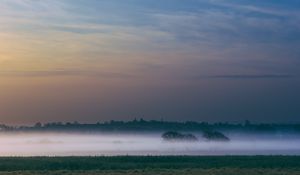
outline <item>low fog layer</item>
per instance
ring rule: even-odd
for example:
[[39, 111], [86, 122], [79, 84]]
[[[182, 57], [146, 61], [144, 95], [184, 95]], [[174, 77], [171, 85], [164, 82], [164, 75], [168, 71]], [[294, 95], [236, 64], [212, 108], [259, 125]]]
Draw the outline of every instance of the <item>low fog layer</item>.
[[200, 133], [196, 134], [199, 138], [199, 142], [170, 142], [164, 141], [161, 137], [161, 133], [153, 134], [140, 134], [136, 135], [132, 134], [59, 134], [55, 133], [41, 134], [31, 134], [26, 133], [22, 134], [0, 134], [0, 156], [96, 156], [105, 155], [109, 156], [116, 155], [300, 155], [300, 138], [296, 135], [251, 135], [229, 134], [230, 142], [215, 142], [202, 139]]

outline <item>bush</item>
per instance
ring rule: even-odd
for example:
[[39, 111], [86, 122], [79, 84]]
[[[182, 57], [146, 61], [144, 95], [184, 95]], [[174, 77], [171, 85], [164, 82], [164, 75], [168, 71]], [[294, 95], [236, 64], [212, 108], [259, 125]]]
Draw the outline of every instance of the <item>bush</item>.
[[192, 134], [182, 134], [177, 132], [171, 131], [167, 132], [163, 134], [162, 133], [162, 137], [164, 140], [171, 141], [198, 141], [197, 137]]
[[230, 139], [222, 133], [217, 131], [204, 131], [203, 133], [203, 137], [208, 140], [217, 141], [230, 141]]

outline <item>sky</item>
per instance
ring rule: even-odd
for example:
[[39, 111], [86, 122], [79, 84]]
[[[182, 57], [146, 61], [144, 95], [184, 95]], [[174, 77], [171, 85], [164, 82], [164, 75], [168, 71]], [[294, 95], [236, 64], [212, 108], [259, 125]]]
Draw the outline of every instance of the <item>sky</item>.
[[300, 122], [300, 1], [296, 0], [183, 0], [166, 0], [160, 1], [146, 0], [0, 0], [0, 123], [13, 124], [29, 124], [37, 122], [74, 121], [89, 123], [111, 120], [128, 120], [137, 118], [178, 121], [239, 122], [246, 120], [257, 122]]

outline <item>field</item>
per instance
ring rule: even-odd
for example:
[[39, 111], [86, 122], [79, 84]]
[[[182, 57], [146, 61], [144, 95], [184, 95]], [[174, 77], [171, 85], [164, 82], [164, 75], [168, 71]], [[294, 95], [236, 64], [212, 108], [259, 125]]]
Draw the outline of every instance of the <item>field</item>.
[[97, 175], [119, 175], [123, 174], [128, 175], [175, 175], [179, 174], [198, 175], [266, 175], [300, 175], [300, 157], [296, 156], [211, 156], [166, 156], [158, 157], [148, 156], [144, 157], [140, 156], [123, 156], [121, 157], [42, 157], [20, 158], [4, 157], [0, 158], [0, 175], [36, 175], [40, 174], [47, 175], [57, 175], [61, 174], [66, 175]]

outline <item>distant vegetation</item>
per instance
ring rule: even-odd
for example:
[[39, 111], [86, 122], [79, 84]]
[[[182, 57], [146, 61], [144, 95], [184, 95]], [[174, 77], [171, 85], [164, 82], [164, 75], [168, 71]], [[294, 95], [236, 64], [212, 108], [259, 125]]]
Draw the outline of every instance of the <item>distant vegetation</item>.
[[170, 132], [165, 132], [162, 136], [163, 139], [167, 141], [186, 141], [193, 142], [198, 141], [198, 138], [192, 134], [184, 134], [172, 131], [168, 131]]
[[203, 133], [203, 137], [208, 140], [211, 141], [230, 141], [230, 139], [222, 133], [217, 131], [204, 131]]
[[138, 131], [143, 132], [159, 131], [163, 132], [167, 130], [168, 131], [190, 132], [195, 131], [206, 131], [210, 130], [215, 131], [231, 131], [254, 132], [268, 132], [272, 133], [281, 132], [300, 132], [300, 124], [253, 124], [247, 121], [243, 124], [218, 123], [196, 122], [191, 121], [183, 122], [177, 122], [159, 121], [153, 120], [147, 121], [142, 119], [138, 120], [134, 120], [130, 121], [115, 121], [113, 120], [109, 122], [90, 124], [83, 124], [76, 122], [71, 122], [63, 123], [59, 122], [53, 123], [37, 123], [33, 126], [23, 126], [15, 127], [4, 125], [5, 124], [0, 125], [0, 131], [5, 132], [23, 131], [27, 131], [31, 132], [36, 131], [42, 132], [44, 131], [73, 132], [73, 131], [78, 132], [118, 132], [120, 131], [125, 132], [134, 132]]
[[[191, 134], [184, 134], [177, 132], [173, 131], [169, 131], [162, 134], [162, 138], [166, 141], [190, 141], [194, 142], [199, 140], [198, 139], [195, 135]], [[215, 131], [207, 130], [202, 132], [204, 133], [202, 134], [203, 138], [207, 140], [208, 141], [230, 141], [230, 139], [222, 133], [218, 131]]]

